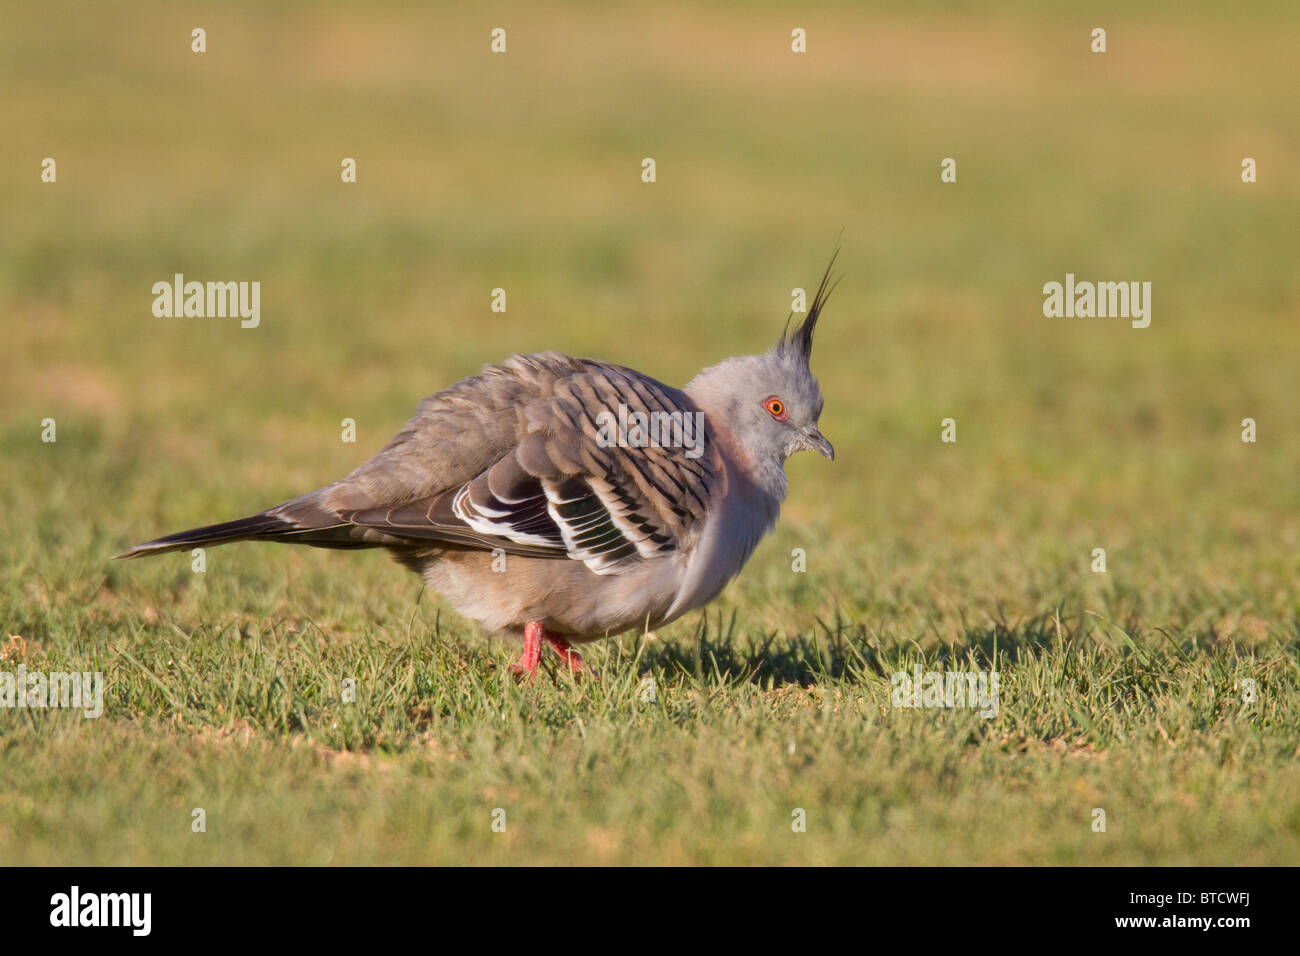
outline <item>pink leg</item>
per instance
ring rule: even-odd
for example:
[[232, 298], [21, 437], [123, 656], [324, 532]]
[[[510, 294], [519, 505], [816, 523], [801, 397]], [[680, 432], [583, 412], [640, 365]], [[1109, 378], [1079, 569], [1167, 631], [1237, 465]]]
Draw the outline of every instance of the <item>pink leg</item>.
[[578, 652], [572, 649], [570, 642], [565, 638], [549, 634], [543, 634], [545, 640], [569, 667], [570, 671], [576, 674], [582, 673], [586, 670], [586, 666]]
[[536, 675], [542, 648], [542, 640], [545, 635], [541, 621], [534, 621], [526, 623], [524, 631], [524, 646], [522, 655], [519, 661], [510, 667], [510, 672], [519, 677], [529, 678]]

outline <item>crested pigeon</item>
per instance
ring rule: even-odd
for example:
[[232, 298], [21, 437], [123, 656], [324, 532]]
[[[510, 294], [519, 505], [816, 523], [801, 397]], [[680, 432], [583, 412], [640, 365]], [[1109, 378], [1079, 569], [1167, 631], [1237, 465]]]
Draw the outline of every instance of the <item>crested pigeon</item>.
[[379, 453], [340, 480], [250, 517], [176, 533], [134, 547], [115, 557], [132, 558], [237, 541], [276, 541], [339, 549], [383, 547], [464, 615], [494, 633], [523, 637], [523, 651], [514, 674], [534, 675], [545, 645], [576, 673], [584, 664], [572, 645], [638, 628], [654, 629], [712, 601], [743, 566], [762, 537], [772, 529], [788, 487], [783, 462], [797, 450], [814, 450], [833, 460], [835, 450], [817, 427], [824, 400], [809, 365], [814, 332], [832, 287], [829, 265], [805, 317], [765, 353], [729, 358], [701, 371], [681, 390], [623, 366], [551, 352], [513, 356], [426, 398], [406, 425]]

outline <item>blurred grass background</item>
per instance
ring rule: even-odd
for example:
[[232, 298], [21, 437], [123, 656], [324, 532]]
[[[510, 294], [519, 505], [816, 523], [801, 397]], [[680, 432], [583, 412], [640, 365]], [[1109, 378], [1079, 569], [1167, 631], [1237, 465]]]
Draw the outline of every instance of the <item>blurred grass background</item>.
[[[424, 641], [439, 620], [445, 642], [479, 664], [478, 636], [384, 557], [241, 545], [210, 552], [207, 574], [193, 575], [184, 556], [109, 568], [106, 556], [161, 533], [253, 512], [339, 477], [383, 445], [425, 395], [512, 353], [551, 348], [630, 364], [675, 385], [724, 355], [765, 349], [782, 329], [793, 286], [813, 287], [841, 231], [843, 281], [827, 310], [814, 356], [838, 461], [796, 457], [782, 523], [718, 604], [739, 648], [750, 638], [829, 632], [858, 645], [941, 656], [1039, 645], [1045, 619], [1088, 646], [1112, 623], [1187, 679], [1211, 652], [1230, 691], [1228, 660], [1260, 654], [1281, 687], [1294, 689], [1297, 649], [1300, 284], [1296, 275], [1300, 93], [1295, 70], [1300, 15], [1292, 4], [1043, 4], [606, 5], [250, 3], [93, 5], [4, 3], [0, 47], [4, 137], [0, 137], [0, 503], [10, 517], [0, 547], [4, 625], [56, 662], [100, 661], [119, 692], [105, 721], [39, 725], [0, 715], [6, 758], [45, 783], [9, 796], [55, 817], [86, 807], [59, 785], [58, 752], [111, 765], [109, 736], [149, 750], [164, 740], [140, 713], [200, 728], [250, 721], [272, 739], [325, 732], [330, 746], [405, 750], [428, 723], [352, 739], [301, 715], [276, 723], [277, 704], [194, 694], [154, 698], [123, 651], [146, 663], [160, 684], [191, 636], [234, 628], [286, 643], [316, 626], [346, 661], [348, 640]], [[1153, 324], [1043, 318], [1041, 287], [1070, 271], [1081, 279], [1151, 281]], [[189, 279], [261, 281], [262, 325], [245, 331], [235, 319], [154, 319], [150, 286], [179, 272]], [[1232, 778], [1245, 800], [1226, 828], [1251, 831], [1237, 849], [1292, 853], [1299, 838], [1292, 795], [1289, 843], [1251, 815], [1262, 800], [1250, 775]], [[28, 861], [84, 858], [21, 813], [6, 820], [0, 803], [0, 846], [21, 845]], [[1087, 860], [1045, 817], [1037, 843], [1003, 849], [1000, 859]], [[1258, 772], [1286, 767], [1294, 709], [1273, 726]], [[665, 853], [670, 861], [765, 858], [733, 833], [726, 848]], [[868, 669], [836, 678], [887, 709], [887, 685]], [[927, 713], [939, 760], [970, 728]], [[995, 759], [983, 756], [956, 789], [1007, 783]], [[293, 849], [247, 840], [226, 859], [296, 859]], [[422, 656], [408, 702], [438, 693], [436, 658]], [[773, 688], [823, 680], [793, 662], [767, 667]], [[900, 861], [938, 861], [942, 842], [898, 839]], [[1160, 735], [1120, 759], [1167, 771]], [[689, 658], [698, 615], [659, 635]], [[744, 692], [736, 706], [772, 721], [776, 699]], [[1122, 719], [1092, 747], [1123, 746], [1135, 727]], [[693, 735], [712, 725], [708, 710], [666, 726]], [[98, 825], [97, 862], [114, 860], [115, 831]], [[130, 789], [104, 794], [101, 823], [130, 799]], [[1044, 741], [1095, 732], [1067, 717]], [[835, 799], [840, 756], [816, 767]], [[523, 843], [513, 860], [546, 859], [548, 843]], [[1170, 848], [1129, 846], [1135, 860], [1170, 859]], [[1109, 574], [1089, 573], [1091, 548], [1107, 548]], [[508, 29], [508, 54], [488, 53], [494, 26]], [[957, 419], [958, 444], [939, 443], [940, 419]], [[1092, 27], [1107, 28], [1109, 53], [1089, 52]], [[359, 183], [340, 183], [342, 157], [356, 157]], [[790, 53], [792, 27], [808, 30], [808, 54]], [[58, 184], [40, 183], [42, 157], [57, 159]], [[1240, 182], [1242, 157], [1258, 160], [1259, 183]], [[955, 157], [959, 182], [940, 184], [939, 162]], [[144, 859], [178, 859], [179, 845], [161, 842]], [[357, 445], [338, 440], [343, 417], [358, 421]], [[1239, 441], [1243, 417], [1259, 422], [1258, 444]], [[208, 53], [190, 53], [192, 27], [206, 28]], [[790, 573], [794, 547], [808, 550], [808, 574]], [[44, 417], [58, 420], [58, 443], [40, 443]], [[489, 311], [492, 288], [507, 289], [508, 312]], [[658, 182], [640, 182], [644, 156], [656, 158]], [[1206, 751], [1220, 754], [1217, 726], [1204, 726]], [[563, 732], [532, 755], [574, 746]], [[611, 728], [623, 712], [592, 704]]]

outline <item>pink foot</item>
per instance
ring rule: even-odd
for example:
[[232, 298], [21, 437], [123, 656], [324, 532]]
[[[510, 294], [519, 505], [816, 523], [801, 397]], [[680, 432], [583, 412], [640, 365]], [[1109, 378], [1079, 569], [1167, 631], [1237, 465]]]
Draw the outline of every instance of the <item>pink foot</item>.
[[525, 625], [524, 634], [524, 647], [520, 660], [509, 668], [510, 673], [521, 679], [530, 679], [536, 675], [542, 648], [542, 641], [545, 633], [541, 622], [529, 622]]
[[570, 671], [576, 675], [589, 671], [579, 653], [573, 649], [569, 641], [565, 638], [549, 634], [544, 634], [545, 640], [567, 665]]

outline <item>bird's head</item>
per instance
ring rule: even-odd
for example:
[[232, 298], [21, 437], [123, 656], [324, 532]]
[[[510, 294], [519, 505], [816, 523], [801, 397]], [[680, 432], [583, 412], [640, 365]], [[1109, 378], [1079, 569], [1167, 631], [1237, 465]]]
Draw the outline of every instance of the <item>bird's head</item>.
[[814, 334], [821, 312], [834, 286], [830, 279], [833, 256], [805, 318], [792, 329], [788, 328], [774, 346], [764, 353], [728, 359], [699, 373], [684, 389], [705, 409], [718, 414], [747, 453], [757, 461], [782, 463], [793, 453], [804, 450], [816, 451], [833, 460], [834, 448], [818, 428], [824, 400], [818, 383], [811, 371], [810, 362]]

